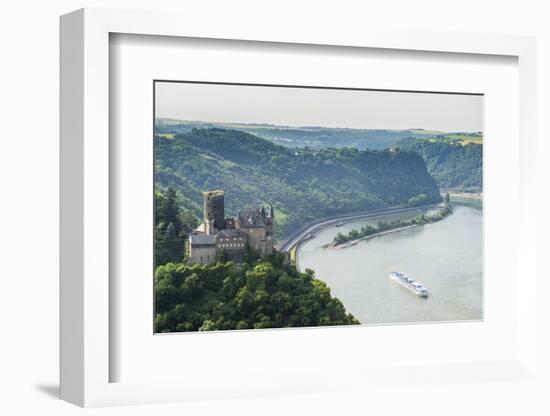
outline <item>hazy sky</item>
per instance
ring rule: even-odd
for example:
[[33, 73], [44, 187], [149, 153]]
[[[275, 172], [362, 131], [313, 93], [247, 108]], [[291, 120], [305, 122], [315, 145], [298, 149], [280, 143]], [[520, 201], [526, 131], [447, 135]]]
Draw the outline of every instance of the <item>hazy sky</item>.
[[383, 129], [401, 129], [420, 128], [445, 131], [481, 131], [483, 119], [483, 100], [481, 96], [442, 94], [366, 91], [328, 90], [297, 88], [199, 84], [156, 82], [156, 117], [162, 117], [198, 121], [246, 123], [265, 123], [295, 126], [314, 126]]

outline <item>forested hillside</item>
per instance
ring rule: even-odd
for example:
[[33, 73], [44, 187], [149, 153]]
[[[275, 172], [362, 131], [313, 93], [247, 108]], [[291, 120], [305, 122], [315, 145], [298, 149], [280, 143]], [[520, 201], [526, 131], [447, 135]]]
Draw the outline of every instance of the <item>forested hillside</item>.
[[482, 144], [478, 143], [444, 140], [437, 140], [408, 138], [400, 141], [396, 145], [402, 150], [417, 152], [424, 158], [429, 172], [437, 182], [441, 189], [465, 192], [482, 192], [483, 182], [483, 149]]
[[440, 201], [439, 190], [434, 180], [428, 173], [424, 162], [418, 154], [406, 151], [341, 149], [287, 148], [238, 130], [210, 129], [197, 129], [170, 137], [155, 136], [155, 182], [158, 189], [172, 187], [177, 190], [182, 208], [190, 211], [200, 218], [202, 214], [202, 191], [220, 188], [225, 191], [226, 215], [234, 215], [245, 207], [271, 203], [275, 207], [277, 226], [276, 231], [279, 238], [292, 229], [314, 219], [332, 215], [390, 206], [413, 204], [419, 201], [426, 203]]
[[171, 332], [298, 327], [359, 324], [358, 320], [346, 312], [340, 300], [331, 296], [330, 290], [326, 284], [314, 278], [314, 271], [308, 270], [304, 273], [298, 272], [295, 267], [287, 262], [283, 254], [275, 254], [259, 262], [255, 257], [244, 263], [220, 262], [214, 265], [192, 265], [170, 263], [157, 267], [155, 279], [155, 332]]

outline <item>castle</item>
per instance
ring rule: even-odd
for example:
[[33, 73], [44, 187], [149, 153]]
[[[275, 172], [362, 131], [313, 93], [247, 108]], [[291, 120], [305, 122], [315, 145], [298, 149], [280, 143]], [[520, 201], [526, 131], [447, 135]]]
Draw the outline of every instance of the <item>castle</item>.
[[238, 262], [243, 261], [246, 251], [247, 244], [263, 258], [273, 252], [273, 230], [275, 217], [273, 207], [269, 207], [269, 212], [262, 206], [258, 208], [249, 208], [240, 213], [235, 217], [225, 217], [224, 204], [224, 192], [219, 190], [203, 192], [204, 208], [204, 218], [199, 227], [190, 234], [187, 246], [188, 264], [210, 264], [222, 257]]

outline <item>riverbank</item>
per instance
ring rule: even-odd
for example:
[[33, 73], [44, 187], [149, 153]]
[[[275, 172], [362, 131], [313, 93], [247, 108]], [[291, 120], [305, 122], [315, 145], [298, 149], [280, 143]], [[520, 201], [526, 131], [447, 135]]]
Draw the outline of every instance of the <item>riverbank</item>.
[[333, 245], [332, 243], [324, 245], [323, 248], [326, 248], [330, 250], [342, 249], [354, 246], [358, 244], [359, 242], [367, 240], [384, 235], [398, 232], [415, 227], [422, 224], [413, 224], [406, 226], [390, 230], [367, 236], [361, 238], [337, 245]]
[[445, 202], [439, 209], [437, 213], [430, 215], [419, 214], [413, 220], [405, 221], [398, 219], [389, 223], [379, 222], [377, 228], [367, 225], [363, 226], [360, 230], [353, 229], [346, 235], [339, 233], [330, 244], [324, 246], [324, 248], [333, 249], [350, 247], [355, 245], [359, 242], [385, 234], [396, 232], [416, 226], [438, 222], [451, 215], [453, 211], [451, 206]]
[[329, 228], [338, 224], [361, 220], [365, 220], [381, 218], [389, 215], [398, 214], [404, 214], [414, 212], [426, 212], [437, 207], [439, 204], [430, 204], [416, 207], [394, 207], [341, 215], [321, 219], [308, 223], [301, 227], [276, 246], [277, 250], [283, 252], [289, 252], [300, 242], [313, 237], [317, 233], [324, 229]]

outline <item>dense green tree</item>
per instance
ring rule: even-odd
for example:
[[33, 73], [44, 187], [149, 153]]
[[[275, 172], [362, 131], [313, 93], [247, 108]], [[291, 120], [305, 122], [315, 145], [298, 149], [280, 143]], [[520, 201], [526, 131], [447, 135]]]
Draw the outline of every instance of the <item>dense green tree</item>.
[[464, 143], [458, 140], [449, 140], [444, 136], [438, 140], [430, 139], [407, 138], [400, 141], [399, 145], [401, 149], [418, 153], [424, 158], [429, 172], [437, 182], [440, 188], [468, 192], [481, 192], [483, 187], [483, 148], [482, 144], [476, 143]]
[[168, 241], [172, 241], [176, 239], [177, 237], [175, 227], [173, 223], [174, 222], [170, 222], [166, 228], [166, 230], [164, 234], [164, 239]]
[[155, 278], [156, 315], [155, 324], [156, 332], [191, 331], [202, 331], [236, 329], [334, 325], [346, 325], [359, 323], [351, 314], [347, 314], [341, 302], [330, 295], [330, 290], [325, 283], [315, 279], [313, 271], [299, 272], [289, 263], [284, 255], [277, 253], [267, 259], [251, 264], [247, 263], [219, 262], [214, 265], [190, 265], [178, 263], [170, 263], [157, 267]]
[[155, 228], [154, 232], [155, 240], [155, 264], [158, 265], [170, 262], [180, 262], [184, 255], [184, 244], [189, 232], [197, 226], [197, 221], [192, 213], [182, 211], [177, 193], [172, 187], [167, 189], [155, 192]]
[[430, 198], [425, 194], [419, 194], [408, 199], [407, 205], [412, 207], [417, 206], [426, 205], [430, 200]]
[[342, 242], [346, 241], [346, 237], [340, 232], [335, 236], [334, 241], [339, 243]]
[[166, 191], [159, 195], [157, 199], [156, 198], [155, 214], [157, 222], [158, 223], [162, 221], [166, 224], [172, 223], [175, 228], [176, 226], [176, 234], [181, 230], [181, 224], [179, 216], [179, 206], [175, 189], [169, 186]]

